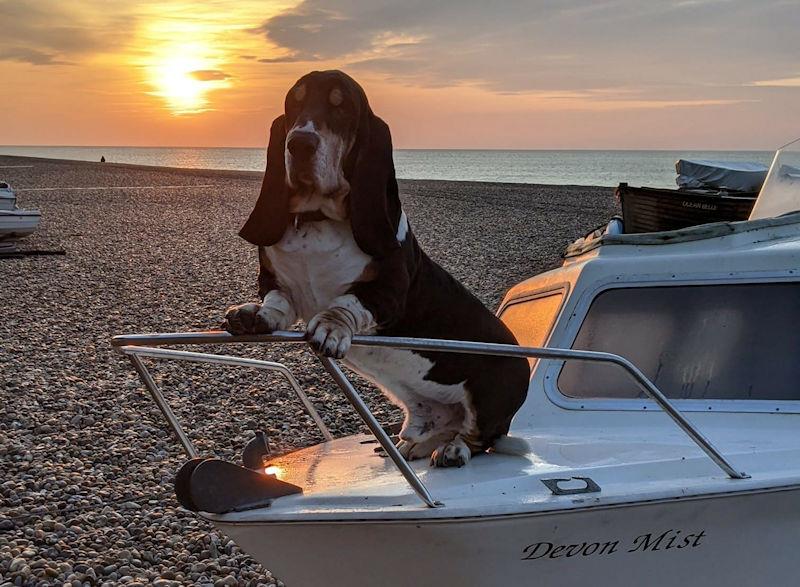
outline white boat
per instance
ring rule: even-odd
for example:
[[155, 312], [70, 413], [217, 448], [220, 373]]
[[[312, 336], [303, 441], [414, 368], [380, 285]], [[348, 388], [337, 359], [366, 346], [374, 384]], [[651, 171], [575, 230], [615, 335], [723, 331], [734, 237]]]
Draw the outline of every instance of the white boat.
[[[458, 470], [430, 468], [426, 461], [405, 462], [334, 360], [319, 358], [374, 434], [344, 437], [273, 458], [265, 448], [258, 472], [199, 456], [142, 361], [142, 357], [218, 363], [282, 371], [328, 439], [330, 434], [285, 366], [267, 361], [160, 348], [164, 345], [291, 342], [305, 345], [303, 332], [237, 337], [221, 332], [115, 336], [114, 346], [129, 357], [192, 461], [180, 471], [175, 485], [181, 502], [218, 527], [289, 585], [414, 586], [530, 585], [557, 586], [789, 585], [798, 581], [797, 544], [800, 532], [800, 328], [800, 212], [773, 217], [648, 234], [608, 234], [571, 246], [561, 268], [533, 277], [509, 290], [498, 313], [516, 334], [522, 347], [455, 341], [356, 336], [355, 345], [531, 356], [532, 373], [527, 401], [516, 416], [510, 434], [527, 439], [532, 449], [526, 456], [482, 454]], [[374, 451], [380, 443], [389, 459]]]
[[16, 195], [9, 183], [0, 181], [0, 211], [8, 210], [12, 210], [16, 208]]
[[41, 212], [36, 209], [27, 210], [18, 208], [16, 204], [16, 194], [8, 183], [4, 182], [0, 182], [0, 241], [11, 240], [25, 237], [33, 233], [38, 227], [41, 216]]

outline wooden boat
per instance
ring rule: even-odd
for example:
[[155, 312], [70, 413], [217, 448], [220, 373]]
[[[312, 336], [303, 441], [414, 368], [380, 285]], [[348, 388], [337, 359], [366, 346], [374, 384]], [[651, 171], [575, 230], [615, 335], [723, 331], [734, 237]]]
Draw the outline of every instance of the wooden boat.
[[732, 196], [728, 193], [683, 189], [676, 190], [630, 186], [626, 183], [620, 183], [616, 189], [615, 194], [621, 203], [625, 233], [641, 233], [674, 230], [713, 222], [746, 220], [752, 212], [758, 193], [738, 193]]

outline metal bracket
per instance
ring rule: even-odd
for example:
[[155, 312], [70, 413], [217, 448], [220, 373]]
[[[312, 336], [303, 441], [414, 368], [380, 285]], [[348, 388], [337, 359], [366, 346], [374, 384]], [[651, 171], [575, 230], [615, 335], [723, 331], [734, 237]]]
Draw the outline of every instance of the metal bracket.
[[[601, 492], [600, 486], [589, 477], [573, 477], [569, 478], [539, 479], [555, 495], [572, 495]], [[575, 480], [583, 481], [586, 486], [575, 488], [561, 488], [558, 484], [569, 482]]]

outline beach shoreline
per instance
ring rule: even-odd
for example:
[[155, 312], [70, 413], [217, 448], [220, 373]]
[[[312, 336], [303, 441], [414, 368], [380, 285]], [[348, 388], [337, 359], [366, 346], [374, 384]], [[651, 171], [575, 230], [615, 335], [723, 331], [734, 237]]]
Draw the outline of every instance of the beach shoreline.
[[[775, 153], [764, 151], [722, 151], [685, 149], [675, 150], [581, 150], [431, 149], [414, 150], [394, 149], [394, 160], [397, 177], [405, 179], [460, 180], [494, 183], [514, 183], [551, 185], [616, 186], [621, 182], [637, 185], [675, 189], [675, 162], [680, 159], [691, 159], [760, 162], [768, 165]], [[98, 162], [104, 157], [106, 161], [147, 166], [167, 166], [205, 170], [246, 170], [250, 172], [262, 172], [265, 165], [265, 148], [123, 147], [86, 146], [82, 147], [0, 147], [0, 154]]]
[[[0, 582], [89, 582], [93, 584], [205, 584], [271, 585], [278, 580], [212, 526], [179, 508], [172, 491], [173, 475], [185, 458], [129, 364], [109, 346], [111, 336], [124, 333], [199, 330], [219, 327], [226, 306], [256, 299], [256, 249], [236, 236], [259, 192], [261, 173], [152, 167], [124, 164], [0, 156], [0, 178], [17, 188], [21, 207], [42, 209], [41, 230], [19, 244], [32, 249], [62, 247], [67, 255], [0, 259], [0, 276], [6, 304], [0, 327], [0, 467], [5, 472], [0, 494]], [[422, 247], [490, 307], [496, 308], [504, 292], [517, 282], [559, 264], [562, 247], [617, 212], [612, 188], [400, 179], [401, 200]], [[285, 451], [317, 443], [322, 439], [283, 381], [246, 371], [179, 363], [157, 363], [152, 370], [200, 453], [238, 461], [239, 451], [257, 428], [266, 430], [275, 449]], [[304, 348], [280, 348], [278, 352], [250, 346], [223, 351], [283, 361], [293, 372], [336, 437], [364, 430], [358, 417]], [[381, 423], [397, 421], [399, 413], [361, 379], [355, 381]]]
[[[24, 165], [35, 162], [41, 164], [59, 164], [78, 165], [90, 167], [99, 166], [140, 171], [166, 172], [184, 175], [194, 175], [251, 179], [255, 178], [260, 180], [263, 176], [263, 171], [165, 166], [160, 166], [118, 162], [101, 162], [73, 159], [51, 158], [0, 154], [0, 180], [5, 165], [10, 164], [1, 162], [7, 159], [16, 161]], [[529, 186], [545, 188], [584, 188], [590, 190], [611, 190], [615, 188], [607, 186], [587, 185], [576, 183], [554, 184], [517, 182], [437, 179], [398, 178], [398, 182], [432, 182], [466, 184], [482, 184], [502, 186]]]
[[[234, 170], [203, 168], [145, 165], [132, 163], [87, 161], [79, 159], [73, 159], [51, 158], [0, 154], [0, 175], [4, 165], [14, 165], [14, 163], [26, 164], [35, 163], [42, 164], [73, 165], [89, 167], [100, 166], [109, 168], [128, 169], [142, 171], [167, 172], [181, 174], [213, 175], [221, 177], [252, 178], [259, 178], [263, 176], [263, 172], [243, 170]], [[11, 160], [11, 163], [1, 163], [6, 160]]]

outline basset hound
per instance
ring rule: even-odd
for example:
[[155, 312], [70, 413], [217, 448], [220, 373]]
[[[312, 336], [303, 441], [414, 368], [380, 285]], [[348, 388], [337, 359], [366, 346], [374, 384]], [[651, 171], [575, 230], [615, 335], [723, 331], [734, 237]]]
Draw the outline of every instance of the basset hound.
[[350, 347], [353, 334], [372, 334], [517, 344], [507, 327], [461, 284], [425, 254], [418, 243], [399, 199], [389, 127], [371, 111], [365, 92], [355, 80], [339, 71], [312, 72], [299, 79], [285, 97], [285, 112], [272, 123], [267, 153], [267, 164], [259, 199], [239, 235], [260, 248], [259, 303], [229, 307], [224, 325], [232, 333], [262, 333], [290, 328], [299, 318], [306, 322], [310, 344], [321, 354], [338, 358], [379, 387], [405, 414], [398, 447], [406, 459], [429, 458], [434, 466], [463, 466], [474, 454], [494, 447], [498, 452], [521, 453], [527, 449], [524, 441], [506, 436], [512, 419], [526, 397], [530, 373], [527, 359], [374, 348]]

